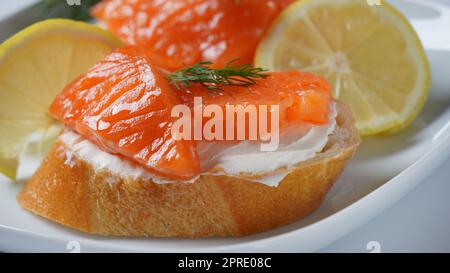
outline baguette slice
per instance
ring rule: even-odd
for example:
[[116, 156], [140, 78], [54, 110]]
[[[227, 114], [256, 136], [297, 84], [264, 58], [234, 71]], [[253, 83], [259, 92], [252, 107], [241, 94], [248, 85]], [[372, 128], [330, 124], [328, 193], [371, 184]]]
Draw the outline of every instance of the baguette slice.
[[242, 236], [260, 232], [291, 223], [305, 216], [318, 207], [328, 191], [337, 179], [360, 142], [350, 111], [338, 101], [337, 127], [323, 151], [314, 158], [300, 163], [290, 169], [289, 173], [277, 187], [270, 187], [260, 183], [247, 181], [248, 177], [211, 176], [207, 175], [201, 176], [193, 183], [157, 184], [148, 179], [133, 179], [121, 177], [112, 174], [106, 170], [95, 169], [92, 165], [76, 157], [70, 164], [65, 164], [66, 159], [60, 151], [69, 149], [60, 140], [56, 143], [37, 171], [18, 196], [18, 201], [23, 208], [51, 220], [75, 229], [94, 234], [124, 236], [181, 237], [193, 238], [217, 236]]

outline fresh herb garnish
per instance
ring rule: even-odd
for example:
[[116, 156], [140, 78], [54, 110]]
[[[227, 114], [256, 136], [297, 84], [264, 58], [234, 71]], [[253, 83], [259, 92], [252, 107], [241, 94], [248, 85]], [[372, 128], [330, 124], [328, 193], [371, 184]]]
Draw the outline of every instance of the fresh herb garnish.
[[232, 64], [237, 60], [233, 60], [224, 67], [222, 68], [211, 68], [212, 62], [206, 61], [197, 63], [192, 66], [181, 69], [167, 75], [167, 78], [175, 88], [181, 90], [181, 89], [190, 87], [192, 83], [198, 83], [210, 90], [214, 90], [221, 89], [222, 86], [248, 86], [256, 83], [255, 79], [262, 78], [266, 78], [268, 74], [263, 74], [268, 70], [253, 67], [249, 64]]
[[39, 14], [40, 18], [66, 18], [70, 19], [83, 21], [87, 21], [92, 19], [90, 15], [89, 10], [92, 6], [101, 1], [99, 0], [41, 0], [34, 5], [30, 8], [36, 10]]

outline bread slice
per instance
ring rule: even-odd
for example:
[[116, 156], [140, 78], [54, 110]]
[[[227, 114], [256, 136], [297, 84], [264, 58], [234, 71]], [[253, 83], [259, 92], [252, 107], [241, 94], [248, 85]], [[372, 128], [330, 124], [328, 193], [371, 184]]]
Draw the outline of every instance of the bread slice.
[[35, 174], [20, 193], [17, 199], [22, 207], [36, 214], [75, 229], [94, 234], [124, 236], [181, 237], [193, 238], [217, 236], [242, 236], [267, 230], [291, 223], [305, 216], [317, 208], [344, 168], [348, 160], [354, 153], [360, 141], [351, 113], [343, 104], [337, 102], [337, 127], [323, 151], [312, 159], [302, 162], [290, 169], [289, 173], [277, 187], [271, 187], [241, 178], [225, 176], [201, 176], [193, 183], [156, 184], [148, 179], [133, 179], [117, 176], [105, 170], [96, 169], [88, 163], [78, 158], [70, 164], [65, 164], [66, 158], [61, 156], [61, 149], [65, 150], [69, 149], [60, 141], [56, 143]]

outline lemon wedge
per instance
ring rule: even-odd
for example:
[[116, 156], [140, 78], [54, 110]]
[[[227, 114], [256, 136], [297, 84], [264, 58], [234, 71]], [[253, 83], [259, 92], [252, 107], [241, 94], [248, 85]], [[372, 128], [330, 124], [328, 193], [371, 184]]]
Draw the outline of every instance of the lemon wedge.
[[58, 127], [48, 113], [48, 109], [54, 98], [68, 83], [87, 71], [90, 67], [107, 55], [114, 48], [120, 46], [120, 40], [108, 32], [90, 24], [63, 19], [49, 19], [35, 24], [21, 31], [0, 45], [0, 172], [10, 178], [15, 179], [20, 156], [28, 144], [30, 139], [39, 136], [43, 148], [48, 147], [48, 142], [58, 134]]
[[341, 99], [351, 108], [356, 120], [356, 125], [362, 135], [370, 135], [396, 132], [408, 126], [417, 116], [425, 103], [430, 87], [430, 73], [429, 64], [422, 45], [416, 33], [406, 18], [390, 4], [383, 2], [379, 5], [369, 5], [367, 0], [305, 0], [295, 2], [286, 9], [275, 22], [260, 44], [255, 57], [255, 65], [277, 71], [297, 69], [325, 76], [333, 88], [335, 97]]

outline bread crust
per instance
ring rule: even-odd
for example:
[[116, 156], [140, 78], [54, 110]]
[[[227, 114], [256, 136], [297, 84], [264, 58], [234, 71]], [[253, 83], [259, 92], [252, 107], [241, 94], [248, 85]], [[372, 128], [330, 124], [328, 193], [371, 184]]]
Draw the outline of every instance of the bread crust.
[[65, 164], [65, 154], [70, 149], [58, 140], [35, 174], [18, 195], [18, 201], [23, 208], [43, 217], [75, 229], [94, 234], [121, 236], [170, 237], [198, 238], [205, 237], [242, 236], [264, 231], [293, 222], [309, 214], [319, 206], [326, 194], [337, 179], [359, 144], [360, 140], [349, 110], [341, 103], [337, 103], [338, 113], [336, 129], [322, 153], [310, 160], [305, 161], [290, 169], [289, 173], [277, 187], [270, 187], [260, 183], [247, 181], [248, 177], [213, 176], [209, 175], [200, 176], [194, 183], [157, 184], [147, 179], [133, 179], [116, 176], [105, 170], [97, 170], [87, 162], [75, 157], [70, 164]]

